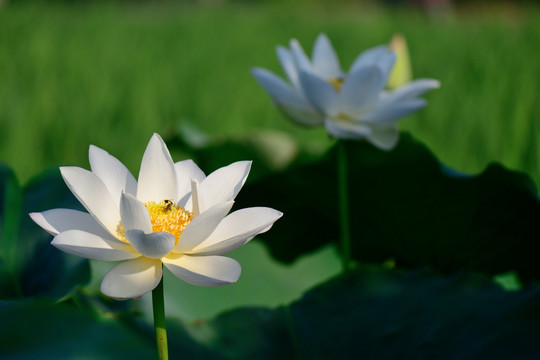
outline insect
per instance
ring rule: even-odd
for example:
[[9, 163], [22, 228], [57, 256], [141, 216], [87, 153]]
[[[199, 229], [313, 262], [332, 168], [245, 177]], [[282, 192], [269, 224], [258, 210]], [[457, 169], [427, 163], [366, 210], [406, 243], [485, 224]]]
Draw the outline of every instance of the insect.
[[164, 200], [164, 202], [166, 206], [165, 211], [168, 212], [170, 211], [172, 206], [174, 205], [172, 201], [170, 200]]

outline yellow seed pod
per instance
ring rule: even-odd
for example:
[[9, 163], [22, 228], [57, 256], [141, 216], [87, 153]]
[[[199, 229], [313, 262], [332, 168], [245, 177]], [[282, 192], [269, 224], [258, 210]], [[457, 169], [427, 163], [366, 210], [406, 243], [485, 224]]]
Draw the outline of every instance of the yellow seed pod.
[[389, 49], [395, 52], [397, 56], [395, 64], [388, 80], [387, 87], [389, 89], [394, 89], [399, 87], [411, 81], [412, 77], [412, 72], [409, 54], [407, 44], [405, 38], [400, 34], [395, 34], [392, 38], [389, 45]]

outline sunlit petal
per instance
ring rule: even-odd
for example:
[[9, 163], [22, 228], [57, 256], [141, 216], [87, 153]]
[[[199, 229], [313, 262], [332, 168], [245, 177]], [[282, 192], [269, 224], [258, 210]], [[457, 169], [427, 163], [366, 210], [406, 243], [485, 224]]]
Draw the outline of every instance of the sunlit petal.
[[197, 166], [193, 160], [190, 159], [174, 163], [177, 180], [179, 203], [180, 206], [185, 207], [187, 201], [191, 193], [191, 181], [194, 179], [200, 182], [206, 177], [203, 171]]
[[140, 230], [126, 230], [126, 237], [138, 253], [150, 258], [158, 259], [170, 253], [174, 247], [175, 243], [175, 236], [166, 232], [155, 232], [147, 234]]
[[251, 161], [239, 161], [216, 170], [200, 183], [199, 206], [199, 210], [201, 213], [219, 203], [234, 200], [244, 184], [251, 168]]
[[78, 230], [68, 230], [57, 235], [50, 244], [65, 252], [74, 255], [86, 258], [98, 260], [113, 261], [131, 259], [141, 255], [135, 253], [129, 244], [121, 244], [109, 241], [98, 236], [90, 233]]
[[119, 207], [121, 193], [124, 192], [135, 195], [137, 190], [137, 182], [129, 170], [117, 159], [104, 150], [92, 145], [89, 147], [89, 159], [92, 172], [96, 174], [102, 181], [110, 192], [111, 196]]
[[84, 169], [76, 167], [61, 167], [60, 171], [68, 187], [90, 214], [105, 228], [115, 237], [117, 232], [117, 227], [120, 221], [120, 213], [117, 205], [110, 195], [110, 193], [102, 181], [93, 173]]
[[193, 216], [198, 216], [200, 213], [200, 209], [199, 207], [201, 194], [200, 193], [200, 186], [198, 181], [194, 179], [192, 179], [191, 184], [191, 196], [189, 197], [185, 207], [186, 211], [187, 210], [192, 212]]
[[101, 237], [117, 240], [105, 229], [88, 213], [80, 211], [68, 209], [53, 209], [38, 213], [31, 213], [29, 214], [33, 221], [35, 222], [50, 234], [55, 235], [68, 230], [79, 230], [91, 233]]
[[283, 214], [276, 210], [270, 208], [258, 207], [243, 209], [236, 211], [224, 218], [212, 234], [206, 240], [190, 251], [191, 253], [201, 255], [219, 255], [227, 253], [243, 245], [250, 240], [256, 235], [269, 230], [275, 221], [280, 218]]
[[102, 293], [110, 297], [121, 299], [125, 299], [139, 297], [153, 290], [159, 283], [162, 277], [162, 262], [158, 259], [150, 259], [145, 257], [141, 257], [136, 259], [126, 261], [119, 264], [112, 268], [103, 278], [100, 289]]
[[190, 250], [201, 243], [209, 237], [219, 224], [225, 217], [232, 207], [234, 202], [233, 201], [229, 201], [216, 204], [211, 208], [197, 216], [192, 220], [182, 233], [182, 234], [175, 248], [175, 252], [184, 252]]
[[230, 258], [219, 256], [201, 256], [177, 255], [167, 257], [163, 259], [163, 264], [177, 277], [190, 284], [202, 286], [219, 286], [233, 283], [237, 281], [241, 272], [241, 265], [235, 260]]
[[125, 230], [129, 230], [134, 229], [140, 230], [146, 233], [152, 232], [152, 226], [149, 214], [147, 209], [144, 204], [137, 199], [133, 196], [128, 194], [122, 194], [120, 212], [121, 212], [122, 224]]
[[167, 199], [175, 203], [178, 201], [176, 176], [175, 167], [169, 152], [164, 142], [158, 134], [154, 134], [151, 139], [146, 149], [143, 157], [139, 174], [137, 194], [137, 198], [144, 202], [153, 201], [158, 202]]

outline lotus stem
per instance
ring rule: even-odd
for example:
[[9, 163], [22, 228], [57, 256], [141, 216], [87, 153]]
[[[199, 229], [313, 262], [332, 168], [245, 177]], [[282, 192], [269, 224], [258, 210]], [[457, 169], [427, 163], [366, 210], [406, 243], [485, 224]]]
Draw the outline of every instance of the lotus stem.
[[345, 142], [340, 140], [338, 142], [338, 181], [339, 201], [340, 215], [341, 245], [342, 255], [343, 273], [350, 271], [351, 259], [350, 222], [349, 211], [348, 184], [347, 156]]
[[168, 360], [168, 349], [165, 317], [163, 283], [163, 277], [158, 285], [152, 292], [152, 299], [154, 322], [158, 355], [158, 360]]

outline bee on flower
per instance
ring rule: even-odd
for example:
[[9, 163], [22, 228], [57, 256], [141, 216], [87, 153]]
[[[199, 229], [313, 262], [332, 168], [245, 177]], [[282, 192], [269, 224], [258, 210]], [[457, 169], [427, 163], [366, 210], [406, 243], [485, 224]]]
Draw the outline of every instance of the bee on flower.
[[282, 213], [271, 208], [259, 207], [240, 209], [229, 214], [236, 196], [242, 187], [250, 171], [251, 161], [240, 161], [219, 169], [207, 176], [193, 161], [187, 160], [174, 163], [165, 144], [159, 135], [154, 134], [145, 150], [137, 182], [130, 172], [119, 160], [98, 147], [90, 146], [89, 155], [91, 171], [76, 167], [62, 167], [60, 171], [67, 185], [88, 212], [84, 212], [68, 209], [54, 209], [29, 215], [35, 222], [54, 236], [51, 244], [65, 252], [86, 258], [108, 261], [123, 261], [110, 269], [101, 283], [101, 292], [108, 296], [121, 299], [135, 298], [153, 290], [161, 282], [163, 266], [179, 278], [190, 284], [205, 286], [218, 286], [236, 282], [240, 275], [241, 267], [237, 261], [223, 255], [243, 245], [259, 234], [269, 230]]

